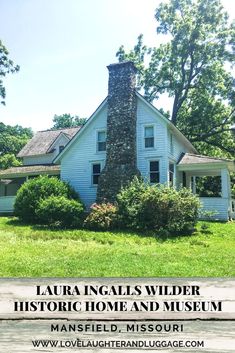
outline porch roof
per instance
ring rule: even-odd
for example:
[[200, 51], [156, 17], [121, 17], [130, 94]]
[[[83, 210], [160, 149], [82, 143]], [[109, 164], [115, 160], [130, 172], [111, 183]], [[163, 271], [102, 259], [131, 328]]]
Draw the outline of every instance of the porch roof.
[[203, 170], [208, 169], [213, 170], [211, 169], [216, 169], [227, 168], [229, 171], [234, 172], [235, 170], [235, 161], [226, 159], [212, 157], [201, 155], [186, 153], [180, 157], [180, 158], [178, 162], [178, 170], [196, 170], [201, 169]]
[[52, 175], [61, 173], [60, 172], [60, 167], [59, 165], [45, 164], [43, 165], [39, 165], [21, 166], [9, 168], [4, 170], [0, 170], [0, 178], [5, 178], [20, 177], [34, 175], [38, 175], [47, 174]]

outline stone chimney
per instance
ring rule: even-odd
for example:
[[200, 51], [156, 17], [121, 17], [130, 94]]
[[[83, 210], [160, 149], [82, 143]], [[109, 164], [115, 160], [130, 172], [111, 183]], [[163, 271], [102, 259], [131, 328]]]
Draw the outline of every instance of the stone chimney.
[[109, 74], [108, 97], [107, 133], [106, 154], [106, 164], [100, 176], [97, 194], [97, 202], [107, 201], [111, 202], [115, 200], [117, 194], [122, 187], [128, 184], [135, 176], [141, 176], [137, 168], [136, 155], [136, 131], [137, 109], [137, 100], [135, 92], [136, 78], [136, 69], [133, 63], [129, 61], [115, 64], [108, 65]]

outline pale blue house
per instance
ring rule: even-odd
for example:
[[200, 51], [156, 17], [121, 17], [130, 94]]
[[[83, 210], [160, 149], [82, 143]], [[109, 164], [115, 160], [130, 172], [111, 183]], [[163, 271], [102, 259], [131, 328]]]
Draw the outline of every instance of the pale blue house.
[[97, 109], [82, 128], [69, 129], [39, 132], [22, 150], [18, 155], [23, 158], [24, 166], [0, 171], [0, 213], [12, 211], [16, 192], [20, 185], [28, 178], [43, 174], [60, 175], [61, 180], [66, 180], [78, 191], [83, 202], [88, 207], [97, 200], [97, 191], [99, 201], [103, 198], [108, 200], [112, 198], [118, 188], [138, 173], [151, 183], [163, 183], [172, 185], [176, 187], [185, 186], [190, 188], [196, 193], [196, 177], [205, 176], [221, 176], [221, 193], [215, 197], [200, 197], [204, 210], [215, 211], [215, 218], [222, 220], [227, 220], [235, 217], [235, 201], [231, 199], [230, 178], [230, 172], [235, 172], [235, 165], [234, 161], [198, 155], [194, 147], [186, 137], [165, 117], [152, 105], [145, 100], [135, 89], [135, 69], [132, 62], [109, 65], [109, 87], [108, 96]]

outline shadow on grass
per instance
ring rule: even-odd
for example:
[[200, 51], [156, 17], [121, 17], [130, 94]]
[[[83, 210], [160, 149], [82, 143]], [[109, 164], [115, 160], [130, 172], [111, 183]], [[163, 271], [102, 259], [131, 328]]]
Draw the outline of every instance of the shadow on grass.
[[[160, 231], [144, 230], [118, 229], [107, 231], [100, 231], [90, 230], [83, 228], [68, 228], [54, 227], [45, 225], [31, 224], [20, 221], [17, 217], [13, 217], [8, 219], [6, 223], [11, 226], [23, 227], [28, 227], [33, 230], [31, 235], [30, 233], [30, 237], [35, 240], [40, 239], [47, 241], [55, 239], [59, 239], [68, 238], [75, 241], [81, 241], [86, 242], [91, 241], [95, 241], [102, 244], [107, 244], [111, 245], [116, 241], [112, 237], [112, 235], [117, 235], [125, 236], [128, 238], [133, 235], [142, 238], [150, 238], [156, 241], [156, 242], [163, 243], [170, 240], [177, 240], [178, 238], [189, 237], [196, 235], [196, 229], [192, 229], [191, 231], [184, 232], [171, 234], [164, 229]], [[20, 236], [24, 237], [23, 232]]]

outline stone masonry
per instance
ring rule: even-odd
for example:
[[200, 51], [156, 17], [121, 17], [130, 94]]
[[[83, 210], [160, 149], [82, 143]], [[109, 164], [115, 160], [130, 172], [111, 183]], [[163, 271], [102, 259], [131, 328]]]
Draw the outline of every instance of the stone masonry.
[[107, 132], [106, 164], [100, 176], [97, 194], [97, 202], [107, 201], [111, 202], [115, 200], [116, 195], [120, 189], [133, 179], [134, 176], [141, 176], [137, 168], [136, 155], [136, 131], [137, 109], [137, 100], [135, 92], [136, 80], [136, 69], [133, 62], [126, 62], [108, 65], [109, 74], [108, 101]]

